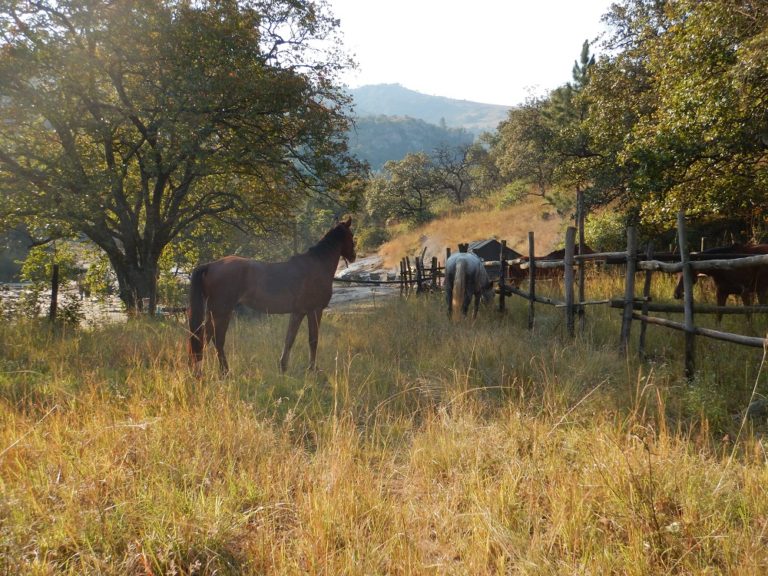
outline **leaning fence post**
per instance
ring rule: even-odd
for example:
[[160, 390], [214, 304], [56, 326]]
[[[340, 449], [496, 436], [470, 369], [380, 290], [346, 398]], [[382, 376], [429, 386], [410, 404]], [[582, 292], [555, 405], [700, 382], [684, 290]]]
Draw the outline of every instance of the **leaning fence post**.
[[572, 338], [575, 336], [575, 327], [574, 286], [574, 272], [573, 268], [574, 262], [574, 249], [576, 229], [573, 227], [568, 227], [566, 231], [566, 241], [564, 257], [564, 281], [566, 312], [566, 324], [568, 336]]
[[620, 340], [620, 352], [626, 355], [628, 347], [631, 330], [631, 326], [634, 302], [635, 277], [637, 254], [636, 248], [637, 244], [637, 236], [635, 226], [630, 226], [627, 230], [626, 276], [624, 302]]
[[[649, 268], [645, 274], [645, 278], [643, 290], [643, 300], [641, 312], [642, 316], [648, 316], [648, 310], [650, 299], [650, 292], [652, 281], [652, 272]], [[646, 322], [641, 322], [640, 329], [639, 349], [638, 353], [641, 360], [645, 360], [645, 341], [647, 326]], [[649, 241], [646, 250], [646, 260], [649, 261], [653, 259], [654, 252], [653, 241]]]
[[405, 258], [406, 267], [407, 281], [407, 291], [410, 292], [413, 282], [413, 274], [410, 259], [407, 255]]
[[423, 292], [423, 261], [421, 257], [417, 256], [415, 258], [415, 264], [416, 286], [416, 293], [419, 294]]
[[530, 230], [528, 234], [529, 248], [529, 265], [528, 269], [529, 273], [529, 296], [528, 319], [528, 329], [530, 330], [534, 328], [535, 306], [535, 262], [534, 239], [534, 232]]
[[695, 342], [694, 323], [693, 300], [693, 273], [690, 262], [686, 238], [685, 215], [684, 210], [679, 210], [677, 218], [678, 241], [682, 266], [684, 296], [684, 319], [685, 341], [685, 367], [684, 371], [686, 379], [692, 380], [695, 372]]

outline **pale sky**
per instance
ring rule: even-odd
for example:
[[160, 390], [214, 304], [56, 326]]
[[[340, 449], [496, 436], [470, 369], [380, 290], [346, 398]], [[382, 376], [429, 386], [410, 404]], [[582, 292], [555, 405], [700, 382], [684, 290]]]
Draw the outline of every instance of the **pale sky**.
[[[341, 29], [346, 49], [358, 61], [359, 71], [341, 79], [352, 88], [369, 84], [398, 83], [408, 88], [427, 94], [494, 104], [513, 105], [522, 103], [530, 93], [540, 95], [569, 81], [574, 61], [578, 58], [584, 40], [593, 40], [604, 28], [599, 18], [610, 8], [610, 0], [328, 0], [333, 14], [341, 20]], [[593, 46], [592, 53], [600, 54], [598, 46]]]

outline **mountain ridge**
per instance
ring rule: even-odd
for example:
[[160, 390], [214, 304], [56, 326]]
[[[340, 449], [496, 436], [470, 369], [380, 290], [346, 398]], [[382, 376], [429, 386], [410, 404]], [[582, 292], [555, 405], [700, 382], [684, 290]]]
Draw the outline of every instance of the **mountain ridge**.
[[483, 132], [495, 130], [500, 122], [506, 119], [508, 111], [514, 107], [454, 99], [442, 96], [432, 96], [406, 88], [400, 84], [384, 84], [366, 85], [348, 90], [354, 101], [354, 115], [359, 118], [374, 116], [410, 117], [440, 126], [452, 128], [463, 128], [477, 136]]

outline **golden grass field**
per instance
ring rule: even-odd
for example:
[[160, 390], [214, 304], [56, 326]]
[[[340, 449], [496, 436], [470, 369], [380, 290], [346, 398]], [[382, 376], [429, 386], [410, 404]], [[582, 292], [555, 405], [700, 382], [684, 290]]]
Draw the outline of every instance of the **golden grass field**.
[[[484, 308], [476, 321], [448, 322], [439, 295], [382, 300], [362, 311], [327, 314], [321, 331], [318, 374], [306, 372], [306, 327], [302, 328], [287, 375], [278, 373], [277, 363], [287, 319], [281, 316], [234, 322], [227, 343], [233, 374], [220, 379], [211, 353], [206, 356], [204, 380], [196, 380], [186, 367], [183, 324], [170, 321], [135, 321], [87, 330], [55, 330], [33, 321], [4, 325], [0, 338], [0, 574], [107, 574], [111, 575], [370, 574], [764, 574], [768, 568], [768, 463], [763, 436], [765, 418], [741, 425], [738, 414], [749, 402], [754, 385], [765, 390], [761, 351], [699, 340], [699, 378], [689, 385], [682, 378], [681, 335], [649, 327], [649, 362], [636, 361], [636, 327], [628, 359], [617, 354], [618, 311], [590, 307], [584, 327], [573, 340], [566, 338], [561, 311], [541, 307], [534, 331], [526, 330], [526, 302], [510, 298], [506, 315]], [[621, 291], [620, 277], [590, 278], [590, 296]], [[671, 290], [671, 281], [658, 282], [659, 300]]]

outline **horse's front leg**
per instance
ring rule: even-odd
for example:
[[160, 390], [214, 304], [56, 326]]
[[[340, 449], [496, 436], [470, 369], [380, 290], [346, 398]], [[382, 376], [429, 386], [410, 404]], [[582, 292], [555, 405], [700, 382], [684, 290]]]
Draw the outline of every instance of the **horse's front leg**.
[[[753, 305], [753, 301], [752, 292], [746, 289], [742, 293], [741, 298], [742, 296], [743, 305], [746, 307], [750, 307]], [[747, 312], [746, 316], [748, 324], [751, 329], [752, 326], [752, 316], [751, 312]]]
[[321, 322], [323, 311], [323, 309], [316, 309], [308, 314], [309, 349], [310, 353], [309, 370], [313, 371], [317, 369], [316, 364], [316, 355], [319, 339], [319, 329]]
[[280, 359], [280, 370], [284, 373], [287, 369], [291, 350], [301, 323], [306, 313], [291, 312], [283, 349]]

